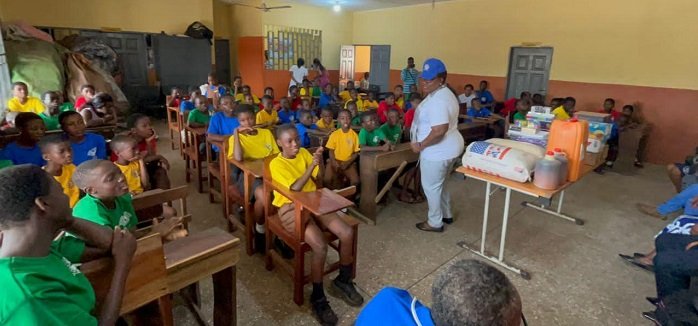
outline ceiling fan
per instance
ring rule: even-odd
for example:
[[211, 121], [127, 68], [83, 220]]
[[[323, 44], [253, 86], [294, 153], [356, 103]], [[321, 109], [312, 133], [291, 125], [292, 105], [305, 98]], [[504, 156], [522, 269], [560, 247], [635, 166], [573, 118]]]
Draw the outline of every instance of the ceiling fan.
[[288, 5], [280, 6], [270, 6], [272, 7], [267, 6], [264, 2], [259, 6], [250, 5], [236, 2], [232, 2], [232, 4], [249, 7], [254, 8], [261, 10], [265, 12], [268, 12], [275, 9], [284, 9], [291, 8], [293, 7]]

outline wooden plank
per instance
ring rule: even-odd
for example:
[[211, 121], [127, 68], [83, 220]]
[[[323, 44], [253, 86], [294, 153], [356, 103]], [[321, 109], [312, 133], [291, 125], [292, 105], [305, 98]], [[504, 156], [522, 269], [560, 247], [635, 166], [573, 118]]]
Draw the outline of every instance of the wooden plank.
[[[146, 191], [133, 197], [133, 206], [136, 211], [165, 203], [188, 198], [188, 186], [181, 186], [179, 187], [165, 190], [161, 189], [155, 189]], [[182, 214], [186, 214], [186, 212], [179, 212]]]
[[187, 237], [175, 240], [164, 245], [164, 250], [166, 266], [168, 270], [180, 268], [185, 265], [194, 263], [199, 260], [237, 246], [239, 245], [239, 239], [217, 228], [213, 228], [201, 232], [195, 233]]

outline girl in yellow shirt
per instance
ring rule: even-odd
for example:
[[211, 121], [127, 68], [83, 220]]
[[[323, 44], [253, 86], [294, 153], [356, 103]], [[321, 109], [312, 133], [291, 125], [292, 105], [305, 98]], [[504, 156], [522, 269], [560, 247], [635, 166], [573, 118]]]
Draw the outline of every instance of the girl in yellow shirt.
[[72, 150], [69, 142], [56, 134], [56, 136], [46, 137], [41, 140], [39, 144], [43, 159], [47, 162], [43, 169], [55, 179], [61, 186], [64, 193], [69, 199], [69, 204], [71, 208], [76, 204], [80, 197], [80, 190], [72, 181], [72, 176], [76, 168], [72, 159]]

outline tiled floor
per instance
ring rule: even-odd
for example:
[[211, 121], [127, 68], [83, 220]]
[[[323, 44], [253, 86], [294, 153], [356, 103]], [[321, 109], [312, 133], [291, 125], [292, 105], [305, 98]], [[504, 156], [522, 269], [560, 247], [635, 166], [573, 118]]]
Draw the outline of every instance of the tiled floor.
[[[618, 258], [617, 253], [643, 252], [651, 249], [653, 236], [666, 222], [644, 216], [636, 211], [634, 204], [641, 201], [656, 203], [668, 198], [673, 192], [661, 166], [649, 165], [634, 175], [626, 175], [610, 172], [602, 176], [592, 173], [567, 191], [564, 210], [587, 221], [581, 226], [518, 205], [526, 196], [513, 194], [505, 257], [507, 261], [530, 272], [532, 280], [525, 280], [510, 272], [504, 271], [520, 291], [526, 317], [531, 325], [649, 325], [639, 314], [651, 308], [643, 298], [654, 294], [654, 279], [652, 274], [627, 265]], [[409, 205], [398, 202], [393, 197], [381, 208], [376, 226], [361, 225], [359, 232], [359, 256], [356, 283], [367, 300], [384, 286], [390, 285], [408, 289], [427, 305], [431, 303], [431, 285], [434, 278], [444, 267], [459, 259], [478, 259], [476, 255], [456, 245], [460, 241], [480, 245], [485, 183], [452, 174], [447, 185], [452, 193], [457, 220], [442, 234], [425, 233], [417, 230], [413, 225], [425, 218], [426, 204]], [[316, 325], [308, 304], [298, 307], [293, 303], [290, 279], [281, 271], [266, 271], [261, 255], [249, 256], [242, 252], [238, 268], [238, 301], [237, 312], [239, 325]], [[193, 215], [192, 232], [214, 226], [225, 228], [220, 203], [210, 204], [207, 194], [198, 194], [192, 181], [189, 203]], [[493, 197], [486, 245], [493, 254], [498, 250], [504, 194], [500, 192]], [[162, 122], [157, 122], [161, 137], [160, 148], [173, 165], [170, 174], [174, 186], [184, 184], [183, 162], [176, 151], [170, 151], [170, 143]], [[340, 318], [340, 325], [352, 325], [360, 309], [349, 307], [339, 300], [330, 297], [331, 304]], [[212, 286], [209, 280], [202, 282], [203, 313], [212, 320]], [[184, 305], [178, 304], [174, 310], [177, 325], [196, 325], [193, 317]], [[311, 292], [306, 286], [306, 300]]]

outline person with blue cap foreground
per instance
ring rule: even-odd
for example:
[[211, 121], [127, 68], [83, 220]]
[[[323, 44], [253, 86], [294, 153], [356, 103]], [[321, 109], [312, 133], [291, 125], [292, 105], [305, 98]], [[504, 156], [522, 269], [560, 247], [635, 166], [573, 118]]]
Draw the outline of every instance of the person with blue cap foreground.
[[441, 60], [434, 58], [425, 60], [421, 75], [423, 92], [427, 95], [416, 109], [412, 126], [410, 130], [412, 151], [420, 154], [419, 162], [422, 186], [428, 202], [428, 220], [417, 224], [418, 229], [431, 232], [443, 232], [444, 228], [443, 223], [449, 224], [453, 222], [453, 218], [450, 205], [450, 195], [445, 186], [446, 178], [450, 172], [454, 161], [464, 152], [464, 141], [457, 129], [459, 110], [459, 103], [454, 91], [450, 89], [446, 83], [447, 73], [445, 65]]
[[460, 260], [447, 268], [437, 276], [432, 286], [432, 309], [427, 308], [405, 290], [389, 287], [383, 289], [366, 305], [357, 318], [355, 325], [360, 326], [378, 325], [382, 326], [397, 325], [405, 326], [414, 325], [424, 326], [471, 325], [500, 325], [505, 326], [526, 325], [522, 312], [522, 303], [516, 288], [502, 272], [491, 266], [476, 260]]

